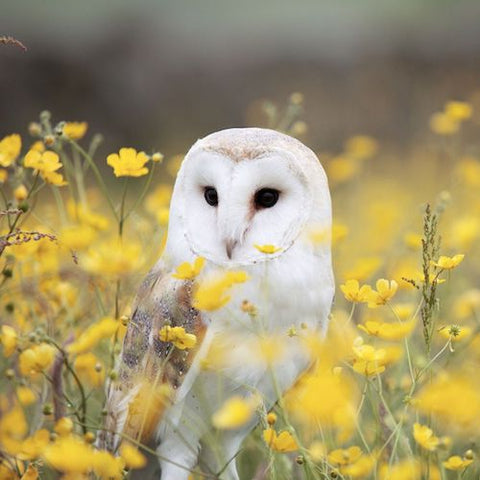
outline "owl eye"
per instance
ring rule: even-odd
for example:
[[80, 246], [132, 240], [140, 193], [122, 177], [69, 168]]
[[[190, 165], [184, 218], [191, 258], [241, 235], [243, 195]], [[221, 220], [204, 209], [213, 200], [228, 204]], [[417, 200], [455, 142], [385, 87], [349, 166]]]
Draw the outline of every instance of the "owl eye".
[[204, 190], [204, 197], [207, 203], [212, 206], [217, 206], [218, 204], [218, 194], [215, 188], [214, 187], [206, 186]]
[[267, 188], [263, 188], [255, 193], [254, 201], [257, 209], [262, 208], [270, 208], [274, 206], [277, 202], [279, 197], [279, 191], [275, 189]]

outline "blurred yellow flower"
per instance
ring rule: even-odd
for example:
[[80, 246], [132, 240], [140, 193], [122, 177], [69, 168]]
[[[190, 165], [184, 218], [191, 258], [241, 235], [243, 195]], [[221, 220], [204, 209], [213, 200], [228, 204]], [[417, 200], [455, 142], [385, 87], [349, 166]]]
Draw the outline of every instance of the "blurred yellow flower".
[[343, 278], [348, 279], [355, 279], [361, 282], [365, 281], [369, 277], [379, 268], [382, 263], [379, 257], [364, 257], [362, 258], [358, 258], [349, 269], [343, 272]]
[[2, 325], [0, 332], [0, 342], [3, 346], [3, 356], [7, 357], [11, 356], [15, 351], [17, 344], [17, 334], [14, 328], [8, 325]]
[[142, 176], [148, 173], [148, 169], [145, 166], [149, 159], [147, 155], [143, 152], [138, 152], [133, 148], [121, 148], [118, 154], [114, 153], [107, 156], [107, 164], [113, 168], [116, 177], [127, 176], [137, 177]]
[[68, 184], [65, 180], [62, 175], [56, 172], [42, 172], [41, 175], [44, 180], [48, 183], [57, 186], [64, 186]]
[[422, 235], [415, 233], [411, 232], [404, 234], [404, 242], [406, 246], [413, 250], [417, 250], [421, 248], [422, 246]]
[[63, 127], [63, 134], [67, 137], [73, 140], [78, 140], [84, 137], [86, 133], [88, 126], [87, 122], [66, 122]]
[[330, 463], [338, 468], [341, 474], [350, 478], [360, 478], [369, 474], [373, 469], [377, 460], [374, 455], [365, 455], [358, 446], [353, 446], [346, 449], [338, 449], [329, 453], [327, 458]]
[[14, 197], [17, 202], [20, 202], [26, 199], [28, 195], [28, 191], [24, 184], [20, 184], [19, 186], [14, 189], [13, 193]]
[[438, 112], [433, 114], [430, 118], [430, 127], [433, 132], [439, 135], [450, 135], [454, 134], [458, 131], [460, 126], [458, 121], [456, 119], [449, 116], [443, 112]]
[[358, 328], [370, 335], [378, 337], [385, 340], [401, 340], [410, 334], [413, 330], [416, 324], [415, 319], [405, 322], [390, 323], [375, 321], [366, 321], [363, 325], [359, 323]]
[[58, 435], [62, 436], [66, 436], [72, 433], [73, 429], [73, 423], [71, 419], [67, 417], [62, 417], [55, 423], [54, 430]]
[[36, 402], [37, 398], [37, 397], [33, 390], [30, 388], [26, 386], [20, 386], [16, 388], [16, 393], [19, 401], [23, 406], [27, 406], [32, 404]]
[[458, 254], [452, 257], [444, 256], [440, 256], [437, 262], [431, 261], [432, 265], [438, 268], [445, 269], [447, 270], [452, 269], [459, 265], [463, 260], [464, 259], [464, 255], [462, 254]]
[[85, 474], [92, 468], [94, 451], [91, 446], [87, 445], [82, 439], [72, 435], [67, 436], [60, 436], [51, 444], [46, 447], [42, 455], [44, 460], [53, 468], [63, 473], [74, 473]]
[[23, 460], [33, 460], [38, 459], [42, 455], [44, 450], [50, 442], [50, 432], [45, 429], [39, 429], [26, 439], [22, 441], [18, 457]]
[[90, 247], [84, 255], [80, 257], [80, 264], [84, 270], [92, 274], [101, 275], [126, 275], [141, 268], [144, 262], [143, 249], [141, 244], [128, 241], [121, 242], [115, 238], [96, 243]]
[[349, 180], [355, 176], [359, 170], [360, 166], [357, 160], [353, 158], [346, 156], [340, 156], [332, 158], [327, 164], [326, 168], [329, 180], [331, 181], [333, 185], [343, 183]]
[[479, 188], [480, 186], [480, 162], [478, 159], [468, 156], [470, 157], [465, 157], [457, 164], [456, 169], [456, 173], [465, 184], [470, 187]]
[[179, 326], [175, 327], [171, 327], [170, 325], [166, 325], [161, 328], [159, 332], [159, 336], [160, 340], [164, 342], [168, 342], [172, 343], [175, 347], [181, 350], [190, 349], [196, 345], [197, 341], [197, 337], [193, 334], [186, 332], [184, 328]]
[[353, 279], [345, 281], [347, 282], [339, 287], [343, 293], [346, 299], [351, 302], [366, 302], [370, 297], [372, 290], [371, 285], [364, 285], [360, 287], [358, 280]]
[[469, 466], [473, 461], [472, 459], [461, 458], [460, 456], [456, 455], [454, 456], [450, 456], [447, 461], [442, 462], [443, 466], [448, 470], [456, 471], [463, 470]]
[[191, 280], [195, 278], [200, 273], [204, 266], [205, 262], [205, 258], [201, 257], [197, 257], [193, 263], [185, 262], [178, 266], [175, 273], [172, 274], [172, 277], [179, 279], [186, 280]]
[[246, 399], [240, 396], [233, 396], [224, 402], [220, 409], [212, 415], [212, 424], [219, 429], [236, 429], [246, 424], [252, 417], [258, 402], [257, 400], [252, 398]]
[[80, 354], [75, 358], [74, 367], [81, 381], [94, 387], [101, 387], [103, 384], [105, 376], [105, 370], [101, 361], [91, 352]]
[[102, 450], [94, 450], [92, 458], [92, 470], [100, 478], [104, 479], [123, 480], [123, 470], [125, 466], [125, 462], [122, 457], [115, 457], [109, 452]]
[[347, 140], [345, 144], [345, 150], [346, 154], [358, 159], [364, 160], [375, 155], [378, 149], [378, 145], [377, 141], [373, 138], [365, 135], [357, 135]]
[[96, 230], [89, 226], [84, 224], [78, 225], [71, 225], [62, 227], [59, 237], [60, 242], [68, 248], [74, 250], [83, 250], [87, 248], [92, 245], [97, 236]]
[[145, 456], [134, 446], [124, 442], [120, 446], [119, 450], [121, 458], [124, 460], [126, 466], [131, 469], [138, 469], [142, 468], [147, 464], [147, 460]]
[[477, 312], [480, 313], [480, 289], [470, 289], [465, 292], [458, 297], [455, 301], [453, 309], [454, 313], [457, 318], [462, 320], [470, 317], [476, 315]]
[[376, 291], [373, 289], [369, 295], [368, 302], [368, 307], [373, 308], [381, 305], [385, 305], [395, 294], [398, 288], [398, 283], [394, 280], [389, 281], [385, 279], [379, 279], [376, 283]]
[[283, 453], [292, 452], [298, 450], [298, 446], [295, 440], [291, 434], [287, 431], [282, 431], [277, 435], [276, 431], [272, 428], [268, 428], [263, 431], [263, 438], [268, 447], [272, 450], [278, 452]]
[[327, 457], [329, 462], [335, 465], [340, 466], [346, 465], [354, 462], [358, 460], [363, 454], [362, 450], [357, 446], [353, 446], [346, 449], [338, 449], [333, 451], [329, 453]]
[[428, 426], [422, 425], [418, 423], [414, 423], [413, 430], [413, 435], [415, 440], [418, 444], [424, 448], [429, 451], [434, 451], [440, 443], [439, 438], [434, 435], [432, 430]]
[[470, 336], [472, 332], [471, 327], [452, 324], [453, 325], [444, 326], [439, 329], [440, 335], [446, 339], [450, 339], [453, 341], [459, 341], [464, 339]]
[[466, 102], [456, 101], [449, 101], [445, 106], [445, 114], [450, 118], [456, 121], [463, 121], [471, 118], [473, 113], [473, 109], [472, 105]]
[[6, 169], [0, 168], [0, 184], [2, 184], [6, 182], [8, 178], [8, 171]]
[[21, 139], [20, 135], [16, 134], [12, 134], [5, 137], [0, 141], [0, 166], [5, 167], [10, 167], [20, 154], [21, 148]]
[[21, 374], [25, 376], [34, 376], [40, 372], [50, 367], [55, 357], [55, 348], [49, 344], [41, 343], [25, 350], [19, 355], [19, 366]]
[[422, 472], [421, 466], [417, 459], [406, 459], [396, 463], [392, 465], [385, 464], [381, 466], [379, 472], [380, 476], [380, 480], [418, 480], [421, 478]]
[[67, 211], [70, 218], [75, 221], [85, 225], [91, 227], [96, 230], [104, 230], [108, 229], [110, 221], [104, 216], [98, 213], [92, 211], [86, 206], [79, 203], [75, 203], [72, 199], [67, 202]]
[[281, 247], [277, 247], [273, 245], [269, 244], [261, 245], [255, 244], [254, 246], [259, 252], [267, 254], [271, 254], [276, 253], [282, 250], [282, 248]]
[[229, 302], [231, 296], [227, 295], [228, 290], [235, 284], [247, 282], [248, 276], [244, 271], [229, 271], [221, 275], [201, 282], [194, 293], [194, 297], [193, 306], [199, 310], [205, 310], [207, 311], [216, 310], [222, 307]]
[[104, 317], [98, 322], [91, 325], [72, 343], [67, 346], [66, 349], [70, 354], [78, 354], [90, 350], [98, 344], [98, 342], [105, 338], [111, 338], [120, 326], [121, 323], [110, 317]]

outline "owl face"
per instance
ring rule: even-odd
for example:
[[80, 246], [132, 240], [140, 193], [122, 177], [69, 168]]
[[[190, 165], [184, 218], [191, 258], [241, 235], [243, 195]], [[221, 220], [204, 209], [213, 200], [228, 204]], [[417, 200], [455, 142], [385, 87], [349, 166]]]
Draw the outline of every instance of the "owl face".
[[[226, 130], [209, 136], [195, 144], [185, 158], [177, 179], [172, 200], [168, 240], [184, 238], [193, 255], [202, 256], [218, 265], [227, 266], [252, 264], [280, 256], [292, 246], [307, 224], [316, 216], [326, 216], [327, 227], [330, 220], [330, 201], [327, 188], [323, 209], [317, 209], [316, 180], [325, 181], [323, 170], [312, 152], [297, 141], [280, 133], [262, 129], [247, 128]], [[273, 245], [280, 250], [269, 256], [259, 251], [254, 245]], [[284, 146], [285, 139], [294, 144]], [[171, 249], [175, 249], [172, 240]]]

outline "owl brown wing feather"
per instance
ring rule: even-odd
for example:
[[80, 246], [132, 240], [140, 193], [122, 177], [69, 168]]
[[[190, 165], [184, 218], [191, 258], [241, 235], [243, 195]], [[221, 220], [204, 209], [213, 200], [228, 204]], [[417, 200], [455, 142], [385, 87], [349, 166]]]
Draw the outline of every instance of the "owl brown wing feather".
[[[176, 391], [182, 384], [186, 374], [199, 349], [205, 328], [199, 312], [192, 307], [192, 282], [177, 280], [157, 267], [149, 273], [140, 288], [134, 303], [133, 313], [124, 339], [117, 379], [109, 385], [107, 397], [107, 413], [103, 437], [100, 442], [104, 448], [114, 451], [118, 446], [120, 435], [148, 444], [168, 405], [174, 401]], [[157, 332], [166, 325], [183, 327], [187, 333], [194, 333], [198, 340], [194, 348], [187, 350], [178, 349], [170, 342], [161, 341]]]

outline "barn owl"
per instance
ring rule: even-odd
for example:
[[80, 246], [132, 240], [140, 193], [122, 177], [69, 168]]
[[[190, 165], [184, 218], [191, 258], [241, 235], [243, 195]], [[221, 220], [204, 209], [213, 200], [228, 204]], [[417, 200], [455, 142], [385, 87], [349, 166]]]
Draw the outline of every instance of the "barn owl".
[[[216, 478], [239, 479], [234, 459], [245, 437], [259, 421], [259, 412], [239, 428], [220, 430], [213, 427], [212, 417], [229, 397], [236, 395], [245, 399], [260, 398], [263, 410], [267, 412], [310, 363], [302, 337], [286, 333], [302, 329], [320, 335], [326, 329], [334, 291], [329, 234], [331, 227], [331, 202], [326, 176], [315, 154], [298, 140], [272, 130], [256, 128], [235, 128], [217, 132], [197, 141], [187, 153], [179, 171], [172, 195], [167, 240], [162, 257], [147, 276], [137, 295], [120, 358], [118, 379], [110, 385], [107, 397], [106, 447], [115, 450], [123, 437], [135, 438], [158, 452], [140, 478], [156, 477], [162, 480], [187, 480], [191, 471], [198, 469]], [[224, 307], [209, 311], [196, 310], [192, 301], [197, 283], [222, 271], [245, 271], [248, 280], [231, 288], [229, 302]], [[165, 325], [182, 327], [199, 340], [193, 349], [181, 349], [159, 338], [159, 332]], [[184, 262], [193, 262], [201, 256], [206, 264], [195, 281], [175, 278], [176, 267]], [[272, 359], [262, 355], [263, 341], [282, 339], [281, 351]], [[257, 309], [257, 315], [247, 315], [241, 308], [246, 300]], [[213, 351], [223, 352], [213, 369], [208, 367]], [[312, 241], [313, 231], [325, 231], [325, 242]], [[268, 254], [259, 245], [275, 245]]]

